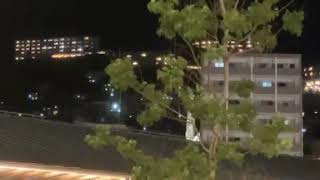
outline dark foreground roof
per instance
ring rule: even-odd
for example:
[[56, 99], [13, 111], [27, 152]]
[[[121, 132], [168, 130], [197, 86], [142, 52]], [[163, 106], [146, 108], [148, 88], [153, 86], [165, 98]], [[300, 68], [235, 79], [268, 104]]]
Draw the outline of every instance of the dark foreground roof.
[[[85, 169], [102, 170], [118, 172], [129, 172], [131, 168], [129, 163], [112, 147], [108, 147], [101, 151], [97, 151], [92, 149], [85, 144], [84, 138], [87, 134], [92, 133], [92, 128], [77, 125], [58, 123], [42, 120], [30, 118], [20, 117], [0, 116], [0, 160], [27, 163], [36, 163], [48, 165], [71, 167], [77, 167]], [[150, 155], [160, 156], [169, 154], [184, 143], [183, 139], [161, 135], [152, 135], [126, 130], [117, 131], [118, 134], [138, 140], [140, 148]]]
[[[126, 173], [130, 171], [130, 165], [114, 148], [108, 147], [101, 151], [96, 151], [87, 146], [83, 140], [86, 135], [92, 132], [92, 128], [78, 125], [58, 123], [32, 118], [0, 116], [0, 161], [5, 161], [25, 163], [32, 163], [57, 166], [72, 167], [113, 172]], [[243, 168], [237, 168], [227, 163], [223, 164], [219, 180], [231, 180], [230, 177], [236, 179], [244, 174], [255, 174], [251, 177], [247, 177], [248, 180], [255, 179], [263, 179], [262, 174], [270, 179], [315, 180], [320, 179], [320, 161], [305, 160], [286, 157], [269, 160], [262, 158], [255, 157], [248, 160], [248, 165]], [[130, 130], [121, 130], [116, 133], [138, 140], [139, 147], [148, 154], [156, 156], [167, 156], [173, 153], [177, 149], [185, 144], [183, 138], [169, 136], [158, 134], [147, 134]]]

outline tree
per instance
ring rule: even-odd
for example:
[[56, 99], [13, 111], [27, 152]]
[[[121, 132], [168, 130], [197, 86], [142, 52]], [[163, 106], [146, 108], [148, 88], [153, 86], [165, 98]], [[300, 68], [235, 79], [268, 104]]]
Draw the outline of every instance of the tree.
[[[157, 73], [158, 83], [139, 81], [134, 71], [134, 67], [131, 60], [126, 58], [114, 60], [105, 70], [110, 77], [111, 82], [114, 87], [122, 91], [132, 89], [140, 94], [147, 100], [146, 109], [136, 118], [142, 126], [150, 126], [165, 117], [184, 123], [191, 123], [198, 132], [194, 121], [187, 117], [186, 113], [179, 113], [171, 103], [170, 96], [174, 95], [178, 97], [185, 111], [191, 113], [193, 117], [210, 128], [213, 134], [209, 140], [200, 139], [199, 145], [191, 143], [181, 150], [172, 158], [157, 159], [143, 154], [140, 150], [136, 149], [136, 142], [117, 136], [113, 136], [107, 128], [100, 127], [96, 129], [95, 134], [86, 137], [87, 143], [97, 148], [109, 145], [114, 145], [122, 155], [134, 162], [135, 166], [132, 171], [134, 179], [215, 179], [217, 167], [222, 160], [230, 160], [240, 164], [247, 153], [255, 154], [261, 153], [269, 157], [275, 156], [282, 152], [290, 149], [292, 143], [278, 138], [279, 134], [286, 129], [283, 118], [276, 113], [271, 124], [261, 124], [254, 121], [256, 113], [254, 107], [249, 98], [254, 86], [253, 82], [246, 80], [230, 85], [229, 80], [229, 57], [252, 51], [264, 52], [273, 49], [277, 43], [277, 36], [281, 31], [286, 31], [298, 37], [302, 34], [304, 15], [302, 11], [290, 10], [291, 4], [295, 1], [285, 2], [278, 0], [200, 0], [188, 3], [182, 3], [178, 0], [151, 0], [148, 5], [148, 10], [159, 17], [158, 35], [170, 39], [176, 38], [186, 44], [191, 56], [191, 61], [200, 67], [207, 61], [211, 62], [221, 60], [224, 64], [224, 89], [222, 98], [215, 93], [206, 90], [198, 76], [187, 70], [188, 61], [183, 57], [171, 54], [163, 56], [164, 66]], [[232, 128], [239, 128], [248, 133], [248, 138], [245, 143], [247, 148], [243, 148], [242, 143], [229, 141], [225, 127]], [[199, 50], [191, 44], [196, 41], [209, 38], [216, 41], [216, 46]], [[241, 43], [250, 40], [255, 46], [242, 52], [228, 46], [230, 41]], [[237, 93], [242, 99], [239, 105], [229, 105], [229, 92]], [[185, 78], [191, 81], [192, 85], [186, 83]]]

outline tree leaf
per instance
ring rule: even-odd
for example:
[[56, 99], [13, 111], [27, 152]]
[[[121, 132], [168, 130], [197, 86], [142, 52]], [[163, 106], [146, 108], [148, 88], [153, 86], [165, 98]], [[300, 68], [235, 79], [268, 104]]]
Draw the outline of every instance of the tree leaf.
[[285, 30], [298, 37], [300, 37], [302, 33], [303, 27], [304, 16], [304, 12], [302, 11], [292, 11], [294, 12], [287, 11], [283, 17], [283, 26], [284, 30]]

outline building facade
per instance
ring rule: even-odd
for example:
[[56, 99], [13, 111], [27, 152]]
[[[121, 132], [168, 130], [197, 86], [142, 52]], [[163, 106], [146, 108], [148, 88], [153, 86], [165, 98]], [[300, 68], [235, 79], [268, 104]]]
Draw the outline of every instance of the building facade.
[[[257, 113], [256, 121], [263, 123], [269, 123], [276, 112], [280, 112], [285, 119], [285, 123], [295, 131], [285, 132], [280, 135], [280, 138], [288, 139], [292, 140], [293, 144], [292, 151], [287, 153], [298, 156], [303, 156], [303, 131], [302, 102], [303, 84], [301, 68], [301, 56], [292, 54], [249, 54], [247, 55], [238, 56], [230, 58], [230, 81], [239, 81], [244, 79], [248, 79], [256, 83], [256, 89], [251, 96], [256, 107]], [[224, 64], [220, 60], [209, 65], [209, 62], [205, 63], [202, 69], [204, 85], [209, 89], [213, 89], [217, 92], [222, 92], [224, 83]], [[245, 140], [249, 135], [239, 130], [230, 130], [228, 134], [230, 138], [240, 140]], [[202, 138], [207, 138], [211, 135], [210, 130], [206, 130], [204, 126], [201, 134]], [[240, 97], [230, 94], [230, 101], [235, 102], [240, 100]]]
[[51, 38], [37, 39], [33, 39], [15, 40], [15, 61], [23, 61], [27, 59], [36, 60], [41, 58], [60, 59], [79, 57], [92, 54], [96, 52], [99, 48], [99, 42], [97, 37], [85, 36], [81, 36], [77, 37], [69, 37]]

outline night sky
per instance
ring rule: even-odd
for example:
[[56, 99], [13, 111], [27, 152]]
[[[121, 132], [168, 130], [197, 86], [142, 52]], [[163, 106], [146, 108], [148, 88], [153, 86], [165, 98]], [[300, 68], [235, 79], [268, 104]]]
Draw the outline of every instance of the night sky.
[[[52, 1], [30, 0], [3, 0], [0, 7], [1, 17], [1, 26], [0, 30], [1, 34], [1, 39], [0, 44], [2, 58], [5, 55], [12, 58], [12, 52], [7, 51], [8, 47], [12, 49], [14, 38], [45, 36], [79, 34], [91, 34], [100, 36], [103, 42], [102, 46], [108, 48], [141, 49], [147, 48], [150, 49], [156, 49], [163, 46], [155, 34], [157, 19], [148, 12], [146, 8], [147, 0], [130, 1], [126, 0], [107, 1], [95, 0], [86, 1], [82, 0], [56, 0]], [[299, 53], [303, 53], [308, 57], [315, 57], [320, 48], [317, 44], [320, 38], [316, 33], [320, 31], [318, 22], [319, 13], [318, 8], [319, 2], [314, 0], [309, 0], [305, 2], [306, 16], [306, 25], [303, 39], [299, 42], [294, 40], [294, 44], [282, 41], [280, 45], [285, 47], [283, 51], [293, 51]]]
[[[139, 0], [135, 1], [121, 0], [112, 0], [114, 1], [100, 0], [56, 0], [52, 1], [34, 0], [2, 0], [0, 7], [0, 20], [1, 24], [0, 33], [0, 80], [5, 81], [5, 77], [10, 75], [10, 68], [8, 64], [12, 64], [13, 60], [13, 47], [15, 39], [27, 37], [78, 35], [88, 34], [101, 36], [102, 48], [121, 49], [149, 49], [154, 50], [167, 48], [167, 44], [158, 38], [155, 33], [157, 25], [157, 21], [156, 17], [150, 14], [146, 7], [148, 0]], [[319, 12], [319, 1], [313, 0], [308, 0], [303, 4], [306, 11], [305, 31], [302, 39], [295, 39], [293, 40], [285, 35], [281, 35], [279, 46], [277, 52], [290, 53], [301, 53], [305, 56], [303, 60], [304, 64], [317, 64], [320, 50], [319, 44], [320, 40], [319, 31], [320, 33]]]

